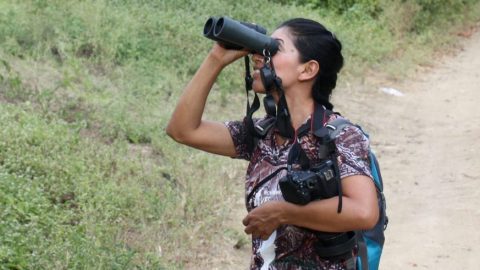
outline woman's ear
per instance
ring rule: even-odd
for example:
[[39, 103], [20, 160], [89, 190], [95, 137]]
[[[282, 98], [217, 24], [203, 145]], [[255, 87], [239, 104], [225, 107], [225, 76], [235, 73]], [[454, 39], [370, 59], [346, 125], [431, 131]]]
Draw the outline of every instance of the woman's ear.
[[318, 62], [314, 60], [311, 60], [307, 62], [302, 64], [300, 68], [301, 68], [301, 71], [298, 78], [301, 82], [302, 81], [310, 80], [316, 77], [320, 70], [320, 66]]

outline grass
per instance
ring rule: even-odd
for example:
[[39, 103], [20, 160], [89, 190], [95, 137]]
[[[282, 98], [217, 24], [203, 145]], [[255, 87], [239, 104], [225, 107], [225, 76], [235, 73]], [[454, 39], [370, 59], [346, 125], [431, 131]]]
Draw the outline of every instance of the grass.
[[[427, 63], [433, 51], [455, 43], [455, 31], [478, 21], [478, 3], [472, 3], [471, 12], [458, 11], [454, 20], [445, 20], [453, 14], [440, 14], [436, 23], [418, 32], [407, 19], [418, 12], [418, 6], [397, 1], [385, 8], [382, 16], [374, 18], [359, 9], [353, 9], [343, 14], [296, 5], [279, 4], [272, 1], [181, 1], [177, 0], [151, 1], [110, 0], [88, 1], [33, 0], [19, 1], [0, 0], [0, 151], [0, 269], [182, 269], [197, 258], [196, 253], [227, 238], [240, 243], [249, 242], [246, 236], [227, 228], [228, 216], [243, 190], [242, 175], [246, 164], [192, 150], [174, 143], [164, 133], [164, 128], [183, 87], [198, 67], [212, 43], [201, 36], [204, 21], [211, 15], [227, 15], [240, 20], [253, 21], [272, 29], [285, 18], [301, 15], [321, 21], [331, 28], [343, 42], [347, 64], [342, 74], [343, 81], [353, 80], [371, 72], [379, 72], [393, 78], [405, 77], [419, 63]], [[224, 70], [214, 87], [206, 113], [208, 118], [217, 120], [238, 119], [244, 112], [243, 64], [239, 62]]]

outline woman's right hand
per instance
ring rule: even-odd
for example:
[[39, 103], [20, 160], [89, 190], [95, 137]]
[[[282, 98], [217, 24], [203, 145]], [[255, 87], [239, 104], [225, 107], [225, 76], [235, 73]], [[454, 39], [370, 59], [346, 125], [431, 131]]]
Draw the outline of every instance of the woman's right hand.
[[215, 43], [211, 50], [209, 54], [209, 56], [222, 66], [222, 68], [228, 65], [242, 57], [248, 55], [249, 51], [245, 50], [234, 50], [226, 49], [223, 47], [217, 42], [215, 42]]

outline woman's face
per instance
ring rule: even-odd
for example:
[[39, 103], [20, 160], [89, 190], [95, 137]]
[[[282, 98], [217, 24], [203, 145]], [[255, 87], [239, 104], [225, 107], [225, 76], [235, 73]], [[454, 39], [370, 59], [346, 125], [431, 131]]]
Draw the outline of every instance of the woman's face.
[[[295, 85], [298, 81], [298, 77], [300, 73], [301, 69], [300, 56], [299, 52], [294, 45], [292, 37], [287, 27], [282, 27], [273, 32], [271, 36], [279, 42], [279, 48], [276, 54], [272, 57], [272, 61], [276, 74], [282, 81], [282, 86], [286, 92], [289, 88]], [[260, 70], [258, 70], [264, 66], [264, 57], [258, 54], [254, 54], [252, 59], [254, 63], [253, 84], [253, 91], [261, 93], [265, 93], [265, 89], [260, 76]]]

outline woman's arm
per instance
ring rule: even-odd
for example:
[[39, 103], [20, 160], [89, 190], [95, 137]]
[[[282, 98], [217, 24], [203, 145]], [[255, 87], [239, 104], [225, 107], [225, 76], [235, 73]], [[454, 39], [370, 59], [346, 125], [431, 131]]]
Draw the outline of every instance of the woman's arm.
[[379, 211], [375, 186], [372, 179], [363, 175], [354, 175], [342, 179], [343, 200], [343, 204], [341, 213], [337, 213], [338, 197], [327, 199], [313, 201], [306, 205], [298, 205], [282, 201], [274, 201], [268, 202], [254, 209], [244, 218], [243, 222], [246, 227], [245, 232], [254, 236], [267, 239], [272, 232], [279, 226], [285, 224], [294, 225], [320, 231], [329, 232], [342, 232], [354, 230], [369, 229], [375, 225], [379, 217]]
[[362, 175], [354, 175], [342, 179], [342, 192], [343, 190], [342, 204], [343, 204], [341, 213], [337, 213], [338, 197], [330, 198], [332, 199], [314, 201], [304, 206], [289, 204], [285, 206], [283, 215], [281, 218], [281, 224], [291, 224], [316, 230], [328, 232], [339, 232], [370, 229], [374, 227], [379, 217], [379, 213], [376, 190], [373, 180], [369, 177]]
[[202, 117], [208, 95], [216, 79], [224, 67], [248, 53], [244, 51], [227, 50], [215, 44], [212, 50], [204, 60], [202, 64], [184, 90], [168, 124], [166, 131], [168, 135], [178, 142], [202, 150], [217, 154], [228, 156], [235, 156], [235, 148], [229, 132], [227, 128], [223, 123], [203, 120]]

